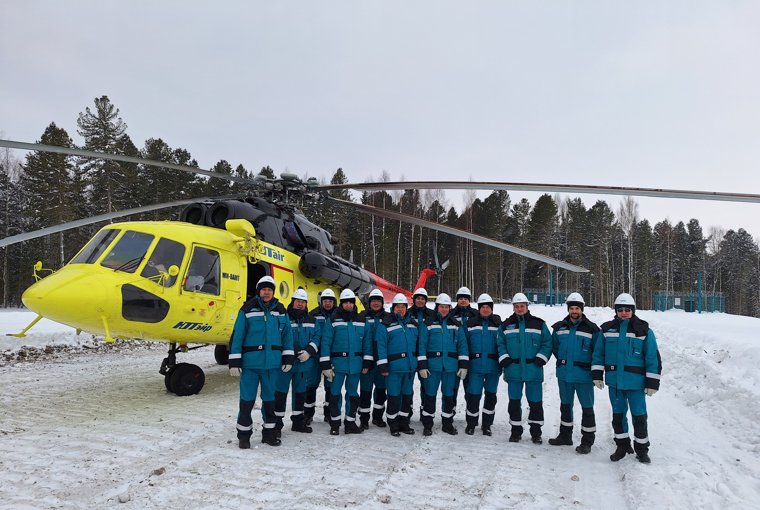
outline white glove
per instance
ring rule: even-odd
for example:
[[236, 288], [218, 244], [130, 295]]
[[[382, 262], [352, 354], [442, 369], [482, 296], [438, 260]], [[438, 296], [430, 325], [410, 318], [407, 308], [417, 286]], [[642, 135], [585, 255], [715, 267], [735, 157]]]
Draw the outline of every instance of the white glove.
[[286, 365], [282, 365], [281, 370], [285, 373], [289, 372], [292, 368], [292, 365], [290, 364], [284, 364]]
[[229, 372], [230, 376], [236, 377], [240, 377], [243, 370], [239, 367], [229, 367]]
[[657, 389], [647, 388], [645, 390], [646, 395], [650, 397], [652, 397], [658, 391]]
[[459, 378], [463, 380], [467, 377], [468, 369], [463, 368], [459, 368], [456, 374]]
[[423, 379], [429, 378], [430, 372], [428, 369], [422, 369], [420, 370], [419, 371], [419, 376]]
[[332, 369], [327, 369], [322, 371], [322, 375], [330, 382], [332, 382], [334, 377], [334, 370]]
[[311, 356], [305, 349], [298, 354], [297, 359], [302, 363], [307, 361]]
[[604, 382], [601, 380], [594, 380], [593, 382], [597, 389], [602, 390], [604, 387]]

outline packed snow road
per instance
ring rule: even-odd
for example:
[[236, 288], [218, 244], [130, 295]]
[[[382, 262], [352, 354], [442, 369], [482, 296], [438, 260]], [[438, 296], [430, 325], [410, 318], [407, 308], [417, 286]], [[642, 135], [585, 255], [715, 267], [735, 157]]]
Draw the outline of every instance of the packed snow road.
[[[754, 507], [760, 494], [760, 412], [757, 368], [760, 352], [754, 340], [759, 320], [732, 316], [640, 312], [657, 334], [664, 363], [662, 390], [648, 401], [652, 465], [641, 465], [631, 456], [612, 464], [611, 414], [606, 392], [596, 392], [597, 439], [590, 455], [580, 456], [572, 448], [508, 442], [506, 384], [501, 382], [493, 437], [464, 435], [464, 399], [454, 420], [461, 433], [453, 437], [440, 433], [438, 417], [433, 437], [424, 438], [417, 423], [417, 435], [397, 438], [374, 426], [360, 436], [329, 436], [327, 423], [317, 422], [313, 434], [297, 434], [285, 429], [281, 448], [255, 444], [253, 450], [238, 450], [235, 435], [235, 418], [238, 396], [237, 379], [228, 377], [226, 367], [215, 365], [210, 346], [181, 356], [181, 360], [199, 364], [206, 373], [206, 385], [199, 395], [179, 398], [167, 392], [157, 370], [164, 353], [162, 345], [128, 349], [77, 349], [24, 362], [10, 355], [0, 368], [0, 506], [4, 508], [84, 508], [118, 506], [122, 508], [197, 507], [245, 508], [254, 507], [311, 508], [358, 507], [381, 508], [577, 508]], [[546, 422], [543, 439], [556, 435], [559, 423], [559, 400], [551, 361], [544, 386]], [[29, 345], [74, 344], [78, 342], [65, 327], [51, 328], [23, 341]], [[565, 315], [562, 308], [533, 307], [533, 313], [552, 323]], [[3, 332], [25, 319], [22, 312], [2, 312]], [[588, 309], [589, 317], [599, 323], [613, 316], [609, 309]], [[3, 339], [0, 347], [11, 352], [20, 345], [18, 340]], [[260, 415], [254, 414], [254, 439], [260, 435]], [[497, 306], [496, 312], [505, 315], [509, 309]], [[575, 444], [579, 439], [579, 426], [575, 426]], [[576, 404], [576, 423], [581, 412]]]

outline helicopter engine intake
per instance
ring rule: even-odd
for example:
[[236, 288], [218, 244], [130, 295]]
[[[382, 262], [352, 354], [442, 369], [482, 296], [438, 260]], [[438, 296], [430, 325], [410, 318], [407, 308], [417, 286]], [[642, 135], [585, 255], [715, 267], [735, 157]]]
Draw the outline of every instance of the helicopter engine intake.
[[366, 294], [371, 291], [374, 285], [374, 279], [369, 272], [354, 264], [338, 257], [329, 256], [315, 251], [307, 251], [301, 257], [299, 264], [300, 271], [309, 278], [313, 278], [341, 289], [348, 288], [359, 294]]

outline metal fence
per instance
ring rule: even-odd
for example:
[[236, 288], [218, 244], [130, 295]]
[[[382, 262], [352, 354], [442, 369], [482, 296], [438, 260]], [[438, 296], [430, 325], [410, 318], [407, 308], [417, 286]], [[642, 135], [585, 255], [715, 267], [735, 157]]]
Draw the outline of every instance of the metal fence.
[[722, 292], [690, 292], [656, 291], [653, 296], [654, 309], [657, 311], [663, 311], [671, 309], [681, 309], [687, 312], [703, 311], [710, 312], [725, 312], [726, 308], [726, 298]]

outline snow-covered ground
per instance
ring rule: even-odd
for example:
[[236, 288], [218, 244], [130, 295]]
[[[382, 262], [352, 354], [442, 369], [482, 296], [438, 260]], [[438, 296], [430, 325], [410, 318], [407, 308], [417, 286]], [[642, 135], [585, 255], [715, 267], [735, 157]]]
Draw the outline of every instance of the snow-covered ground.
[[[86, 333], [77, 337], [71, 329], [43, 320], [23, 339], [2, 336], [0, 344], [0, 438], [0, 508], [80, 508], [119, 507], [323, 508], [346, 507], [393, 508], [756, 508], [760, 495], [760, 346], [757, 339], [760, 319], [719, 314], [658, 313], [643, 311], [638, 314], [649, 321], [658, 338], [664, 367], [661, 391], [648, 401], [652, 465], [641, 465], [631, 456], [612, 464], [611, 414], [606, 391], [596, 392], [597, 442], [589, 456], [576, 455], [574, 448], [508, 442], [506, 384], [501, 382], [493, 437], [464, 435], [464, 403], [461, 397], [455, 422], [461, 433], [454, 437], [440, 433], [438, 417], [433, 437], [417, 435], [395, 438], [375, 426], [360, 436], [328, 436], [328, 425], [318, 421], [312, 434], [297, 434], [285, 429], [281, 448], [256, 444], [248, 451], [238, 450], [234, 427], [238, 396], [237, 379], [228, 377], [226, 367], [215, 365], [210, 346], [182, 355], [180, 360], [199, 364], [206, 372], [206, 385], [199, 395], [180, 398], [166, 392], [158, 369], [166, 346], [134, 342], [106, 347]], [[555, 436], [559, 423], [559, 402], [552, 361], [544, 385], [546, 423], [543, 437]], [[0, 311], [1, 333], [20, 331], [34, 316], [26, 311]], [[551, 323], [564, 317], [564, 308], [531, 307], [533, 313]], [[610, 308], [587, 309], [588, 316], [599, 323], [613, 317]], [[260, 415], [254, 415], [254, 438], [259, 438]], [[503, 317], [509, 313], [509, 306], [495, 307]], [[579, 426], [575, 426], [575, 443], [579, 441]], [[581, 413], [576, 403], [576, 423]]]

